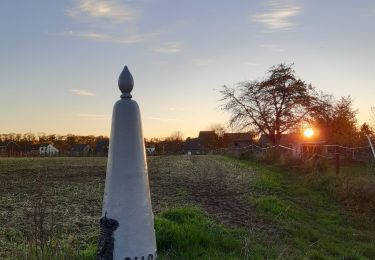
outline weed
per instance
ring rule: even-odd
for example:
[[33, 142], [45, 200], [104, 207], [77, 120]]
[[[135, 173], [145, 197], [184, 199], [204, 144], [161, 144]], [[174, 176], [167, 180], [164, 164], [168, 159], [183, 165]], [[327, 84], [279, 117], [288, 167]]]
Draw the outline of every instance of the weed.
[[26, 212], [26, 217], [29, 219], [27, 224], [30, 228], [25, 233], [27, 240], [27, 244], [23, 246], [23, 250], [20, 250], [18, 254], [26, 259], [71, 259], [75, 254], [73, 249], [69, 243], [59, 238], [59, 233], [56, 222], [56, 211], [53, 203], [51, 203], [48, 198], [52, 195], [46, 193], [46, 176], [40, 173], [35, 176], [34, 188], [35, 186], [35, 194], [30, 197], [31, 203], [31, 212]]

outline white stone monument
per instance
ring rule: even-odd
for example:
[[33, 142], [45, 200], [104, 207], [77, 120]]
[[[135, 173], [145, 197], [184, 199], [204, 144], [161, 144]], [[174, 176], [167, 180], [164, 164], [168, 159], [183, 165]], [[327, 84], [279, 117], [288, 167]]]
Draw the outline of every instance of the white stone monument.
[[114, 106], [112, 118], [112, 123], [103, 204], [102, 217], [100, 221], [101, 229], [101, 234], [99, 242], [99, 246], [98, 259], [131, 260], [136, 259], [141, 260], [149, 260], [156, 259], [156, 246], [153, 215], [151, 204], [145, 148], [139, 108], [137, 102], [131, 99], [132, 97], [131, 93], [134, 83], [133, 78], [126, 65], [119, 78], [118, 83], [120, 89], [122, 93], [121, 98]]

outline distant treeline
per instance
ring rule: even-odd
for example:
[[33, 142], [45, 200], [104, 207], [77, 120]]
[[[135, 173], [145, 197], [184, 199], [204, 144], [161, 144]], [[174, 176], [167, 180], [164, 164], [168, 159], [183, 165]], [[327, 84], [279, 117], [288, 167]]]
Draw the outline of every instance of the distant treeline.
[[[31, 133], [19, 134], [21, 133], [10, 133], [6, 134], [0, 134], [0, 148], [3, 147], [3, 154], [10, 156], [14, 154], [18, 156], [34, 154], [38, 156], [38, 148], [47, 144], [51, 144], [58, 149], [60, 155], [65, 155], [84, 154], [76, 149], [82, 150], [84, 144], [88, 145], [91, 152], [87, 152], [86, 155], [96, 154], [106, 155], [108, 151], [109, 141], [108, 136], [80, 135], [69, 134], [65, 135], [37, 133], [38, 134]], [[221, 132], [216, 129], [208, 131], [200, 131], [197, 138], [189, 138], [183, 139], [182, 133], [178, 131], [171, 134], [171, 136], [164, 138], [157, 138], [145, 139], [146, 152], [149, 154], [177, 154], [187, 152], [191, 152], [197, 154], [203, 154], [215, 149], [240, 145], [245, 146], [250, 144], [254, 141], [252, 133], [227, 133]], [[8, 145], [11, 142], [15, 144], [15, 147], [10, 153]], [[19, 153], [14, 153], [13, 150], [19, 150]]]
[[12, 141], [16, 143], [21, 146], [25, 146], [29, 145], [47, 143], [51, 143], [57, 148], [61, 151], [69, 150], [72, 145], [81, 143], [90, 145], [91, 147], [95, 147], [98, 142], [110, 139], [106, 136], [102, 136], [86, 135], [88, 136], [80, 135], [68, 134], [66, 135], [52, 134], [36, 133], [38, 134], [30, 133], [23, 133], [25, 134], [17, 133], [8, 133], [6, 134], [0, 134], [0, 142], [7, 142]]

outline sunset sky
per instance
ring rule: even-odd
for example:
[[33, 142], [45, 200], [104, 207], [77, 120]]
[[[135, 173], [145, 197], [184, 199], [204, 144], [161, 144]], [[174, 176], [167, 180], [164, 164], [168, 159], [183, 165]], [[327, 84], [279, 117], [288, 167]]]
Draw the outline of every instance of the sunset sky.
[[283, 62], [293, 63], [297, 75], [318, 88], [338, 97], [352, 95], [361, 122], [369, 120], [371, 106], [375, 106], [375, 1], [334, 0], [330, 1], [283, 1], [279, 0], [259, 1], [237, 1], [121, 0], [104, 1], [94, 0], [47, 1], [37, 0], [2, 0], [0, 4], [0, 133], [19, 132], [34, 132], [109, 135], [112, 109], [121, 94], [117, 86], [117, 79], [124, 65], [128, 65], [135, 82], [133, 97], [141, 107], [144, 135], [148, 137], [164, 137], [179, 129], [185, 137], [197, 135], [199, 130], [207, 130], [212, 123], [225, 123], [229, 116], [218, 108], [220, 96], [218, 91], [223, 84], [231, 86], [240, 81], [261, 78], [270, 66]]

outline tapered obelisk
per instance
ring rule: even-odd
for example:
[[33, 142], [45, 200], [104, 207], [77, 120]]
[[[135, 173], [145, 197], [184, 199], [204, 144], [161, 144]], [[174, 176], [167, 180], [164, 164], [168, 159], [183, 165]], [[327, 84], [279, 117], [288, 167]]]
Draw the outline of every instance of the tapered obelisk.
[[142, 259], [147, 260], [156, 259], [156, 246], [153, 215], [151, 205], [147, 166], [139, 107], [136, 101], [132, 100], [131, 92], [134, 84], [133, 78], [126, 65], [119, 78], [118, 83], [120, 89], [122, 93], [121, 98], [114, 106], [112, 118], [112, 123], [106, 177], [103, 204], [102, 217], [100, 221], [101, 229], [101, 233], [99, 243], [98, 259], [130, 260], [137, 259]]

